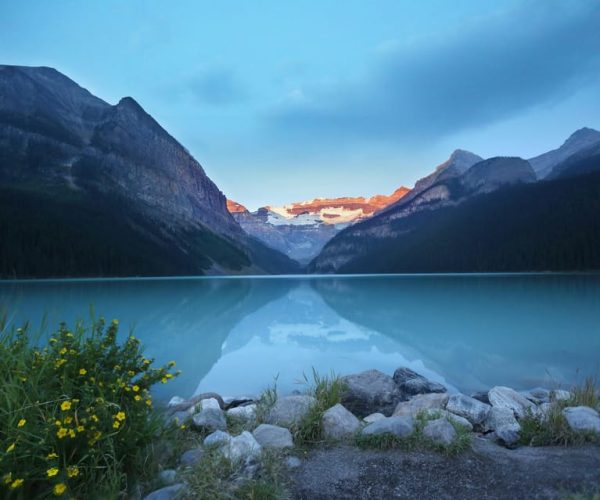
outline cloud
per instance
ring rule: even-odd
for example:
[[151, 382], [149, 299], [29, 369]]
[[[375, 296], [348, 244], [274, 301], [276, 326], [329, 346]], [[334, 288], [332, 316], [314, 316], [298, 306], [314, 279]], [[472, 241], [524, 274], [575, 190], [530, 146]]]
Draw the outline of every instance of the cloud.
[[245, 100], [247, 96], [247, 90], [231, 69], [219, 66], [215, 66], [204, 70], [197, 75], [191, 78], [188, 83], [188, 88], [197, 100], [203, 103], [218, 106], [225, 106]]
[[364, 139], [386, 140], [395, 142], [429, 140], [465, 129], [486, 125], [514, 115], [528, 108], [551, 101], [565, 98], [583, 86], [600, 80], [600, 2], [594, 1], [565, 2], [545, 0], [533, 0], [520, 5], [518, 9], [478, 20], [453, 31], [402, 44], [395, 40], [385, 42], [374, 51], [374, 60], [364, 77], [331, 85], [317, 85], [297, 90], [304, 98], [286, 100], [268, 114], [268, 123], [283, 135], [295, 139], [312, 140], [317, 143]]

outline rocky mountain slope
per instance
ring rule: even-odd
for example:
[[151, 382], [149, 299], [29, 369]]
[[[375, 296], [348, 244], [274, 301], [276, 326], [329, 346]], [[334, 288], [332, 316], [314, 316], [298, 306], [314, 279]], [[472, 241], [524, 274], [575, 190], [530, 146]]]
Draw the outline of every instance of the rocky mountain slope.
[[226, 208], [226, 199], [193, 157], [129, 96], [113, 106], [96, 97], [56, 70], [44, 67], [0, 66], [0, 181], [2, 216], [0, 220], [3, 237], [0, 274], [4, 276], [41, 276], [239, 273], [292, 272], [298, 268], [294, 262], [245, 234]]
[[600, 223], [598, 219], [600, 179], [600, 148], [593, 146], [578, 152], [555, 166], [547, 178], [552, 180], [535, 182], [536, 176], [529, 162], [519, 158], [498, 157], [478, 162], [462, 174], [438, 179], [419, 192], [416, 188], [409, 196], [368, 220], [343, 231], [329, 242], [309, 267], [310, 272], [462, 272], [487, 271], [577, 270], [600, 268]]
[[322, 198], [276, 207], [270, 206], [262, 207], [251, 213], [241, 204], [228, 200], [227, 205], [230, 212], [246, 232], [271, 247], [276, 249], [302, 264], [306, 264], [319, 253], [327, 241], [344, 228], [353, 223], [364, 220], [405, 196], [410, 190], [401, 186], [390, 195], [376, 195], [369, 198], [359, 197], [349, 197], [329, 199]]

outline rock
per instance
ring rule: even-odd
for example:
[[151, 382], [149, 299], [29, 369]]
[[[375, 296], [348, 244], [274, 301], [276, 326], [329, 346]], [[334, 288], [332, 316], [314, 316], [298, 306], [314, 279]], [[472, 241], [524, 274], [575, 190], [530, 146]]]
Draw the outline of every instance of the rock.
[[387, 417], [381, 413], [373, 413], [363, 418], [363, 421], [367, 423], [372, 423], [376, 421]]
[[492, 407], [507, 408], [513, 411], [516, 417], [519, 419], [523, 418], [527, 415], [536, 413], [536, 405], [522, 395], [508, 387], [496, 386], [487, 393]]
[[290, 456], [285, 459], [285, 463], [286, 467], [290, 469], [294, 469], [300, 467], [302, 463], [302, 462], [298, 457], [292, 456]]
[[162, 488], [151, 493], [144, 498], [144, 500], [172, 500], [176, 499], [181, 498], [185, 485], [184, 483], [180, 483]]
[[437, 444], [446, 445], [451, 444], [456, 437], [457, 433], [452, 424], [445, 418], [440, 418], [435, 420], [431, 420], [426, 423], [423, 429], [423, 435]]
[[354, 414], [363, 417], [375, 412], [380, 412], [387, 416], [391, 415], [397, 403], [404, 399], [400, 390], [394, 381], [393, 378], [377, 370], [370, 370], [364, 372], [343, 377], [342, 380], [345, 386], [342, 394], [341, 403], [350, 411]]
[[291, 432], [286, 428], [268, 424], [261, 424], [252, 433], [257, 442], [264, 448], [271, 448], [280, 449], [293, 447], [293, 438]]
[[521, 394], [530, 401], [538, 405], [550, 402], [550, 391], [546, 389], [538, 387], [527, 391], [521, 391], [520, 394]]
[[513, 410], [507, 407], [501, 407], [493, 406], [489, 412], [484, 424], [484, 429], [494, 432], [497, 438], [509, 446], [513, 445], [519, 440], [521, 428], [520, 424], [517, 421]]
[[170, 408], [169, 411], [173, 413], [180, 411], [188, 411], [193, 414], [201, 408], [198, 405], [200, 402], [206, 399], [213, 399], [217, 400], [219, 404], [221, 409], [225, 406], [222, 397], [216, 393], [211, 392], [199, 394], [193, 397], [192, 398]]
[[412, 417], [406, 416], [396, 416], [394, 417], [386, 417], [370, 424], [363, 429], [362, 433], [364, 436], [386, 434], [391, 434], [400, 437], [406, 437], [413, 433], [414, 429], [414, 421]]
[[175, 423], [176, 425], [180, 425], [192, 418], [192, 414], [186, 411], [180, 411], [175, 413], [169, 417], [169, 421]]
[[232, 436], [226, 432], [219, 430], [217, 430], [206, 437], [203, 442], [204, 447], [218, 447], [223, 445], [229, 443], [232, 438]]
[[220, 408], [216, 408], [211, 405], [202, 408], [198, 413], [194, 415], [192, 420], [195, 427], [201, 430], [206, 430], [210, 432], [213, 432], [217, 430], [221, 430], [225, 431], [227, 428], [227, 424], [224, 413]]
[[256, 416], [256, 412], [257, 404], [249, 404], [251, 405], [240, 406], [234, 407], [226, 411], [228, 415], [234, 418], [246, 421], [253, 420]]
[[240, 435], [233, 437], [229, 442], [220, 448], [222, 454], [232, 462], [237, 462], [241, 461], [246, 462], [250, 459], [256, 458], [261, 454], [262, 450], [261, 446], [250, 432], [244, 430]]
[[185, 399], [181, 397], [177, 396], [175, 396], [171, 398], [167, 405], [168, 408], [171, 408], [179, 405], [185, 402]]
[[425, 415], [430, 418], [434, 419], [444, 417], [449, 421], [461, 426], [465, 428], [470, 431], [474, 430], [473, 429], [473, 425], [466, 419], [458, 415], [452, 413], [444, 409], [432, 409], [428, 410], [425, 410]]
[[429, 394], [420, 394], [413, 397], [410, 400], [398, 403], [393, 413], [393, 416], [399, 416], [406, 415], [414, 417], [421, 412], [431, 410], [444, 409], [448, 401], [449, 397], [447, 394], [439, 393], [431, 393]]
[[341, 404], [337, 404], [329, 409], [323, 414], [323, 428], [324, 436], [329, 439], [342, 439], [354, 435], [361, 427], [360, 422], [357, 417], [350, 412]]
[[568, 407], [563, 409], [563, 413], [571, 429], [575, 431], [592, 431], [600, 433], [600, 417], [598, 412], [592, 408], [585, 406], [579, 406], [575, 407]]
[[176, 476], [177, 474], [175, 470], [173, 469], [167, 469], [163, 470], [159, 473], [158, 478], [161, 484], [170, 485], [174, 484], [176, 480]]
[[569, 391], [557, 389], [558, 390], [552, 390], [550, 393], [550, 401], [558, 401], [569, 400], [572, 396], [570, 392]]
[[245, 396], [223, 397], [223, 401], [226, 408], [231, 409], [237, 407], [243, 406], [254, 403], [259, 399], [255, 396], [251, 396], [247, 395]]
[[218, 400], [214, 398], [208, 398], [200, 401], [197, 405], [198, 410], [202, 410], [211, 409], [220, 410], [222, 409], [220, 404]]
[[393, 379], [405, 396], [411, 396], [419, 394], [438, 393], [443, 393], [448, 390], [442, 385], [438, 383], [430, 381], [428, 379], [408, 368], [403, 367], [398, 369], [394, 372]]
[[471, 395], [471, 397], [481, 402], [489, 405], [490, 403], [488, 395], [488, 391], [478, 391]]
[[475, 399], [462, 394], [453, 394], [449, 399], [446, 408], [448, 411], [462, 417], [466, 418], [469, 422], [475, 426], [482, 424], [491, 408], [490, 406]]
[[553, 406], [553, 404], [551, 403], [543, 403], [538, 406], [538, 416], [541, 420], [542, 421], [546, 421]]
[[202, 458], [204, 451], [202, 448], [198, 447], [199, 448], [190, 449], [183, 453], [180, 459], [180, 464], [185, 467], [191, 467], [197, 464]]
[[294, 395], [280, 398], [279, 398], [269, 413], [267, 419], [268, 423], [276, 425], [287, 426], [299, 423], [303, 417], [307, 415], [310, 409], [316, 401], [314, 397], [306, 395]]

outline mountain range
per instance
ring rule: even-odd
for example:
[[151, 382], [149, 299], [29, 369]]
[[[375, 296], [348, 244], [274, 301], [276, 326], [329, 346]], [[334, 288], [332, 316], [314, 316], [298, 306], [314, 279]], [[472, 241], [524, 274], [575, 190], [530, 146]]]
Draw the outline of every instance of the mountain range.
[[228, 200], [206, 174], [200, 164], [130, 96], [112, 105], [96, 97], [59, 72], [47, 67], [0, 66], [0, 277], [109, 276], [156, 275], [412, 272], [581, 270], [600, 269], [600, 132], [585, 127], [575, 132], [558, 148], [533, 158], [501, 157], [485, 158], [460, 149], [411, 188], [399, 187], [390, 194], [369, 197], [321, 198], [279, 206], [264, 206], [251, 213], [239, 201]]

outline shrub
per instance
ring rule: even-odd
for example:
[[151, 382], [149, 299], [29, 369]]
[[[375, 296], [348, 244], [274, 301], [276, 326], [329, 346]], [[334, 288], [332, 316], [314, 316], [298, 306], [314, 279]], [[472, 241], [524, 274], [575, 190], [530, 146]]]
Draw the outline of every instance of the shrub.
[[142, 355], [140, 343], [132, 334], [121, 344], [117, 342], [118, 321], [113, 320], [107, 327], [102, 319], [87, 329], [79, 322], [73, 332], [63, 323], [44, 348], [32, 345], [26, 328], [0, 332], [0, 376], [3, 382], [0, 388], [0, 477], [2, 481], [0, 496], [29, 498], [55, 496], [95, 498], [115, 496], [128, 487], [127, 476], [138, 478], [143, 475], [144, 450], [157, 438], [163, 428], [163, 421], [152, 409], [151, 387], [158, 382], [165, 383], [176, 374], [171, 373], [173, 362], [162, 368], [151, 368], [152, 361]]

